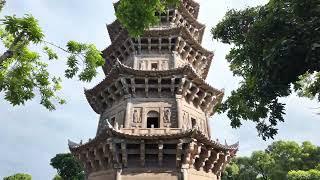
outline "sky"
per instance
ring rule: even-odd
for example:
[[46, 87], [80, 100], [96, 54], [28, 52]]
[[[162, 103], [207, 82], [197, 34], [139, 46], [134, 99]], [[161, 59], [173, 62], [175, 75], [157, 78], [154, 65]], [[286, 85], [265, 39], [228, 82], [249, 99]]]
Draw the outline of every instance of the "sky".
[[[56, 111], [50, 113], [39, 104], [39, 99], [37, 98], [19, 107], [13, 107], [3, 99], [3, 94], [0, 94], [0, 178], [20, 172], [32, 174], [34, 180], [42, 180], [51, 179], [57, 173], [50, 165], [50, 159], [58, 153], [68, 152], [67, 141], [69, 139], [78, 142], [82, 139], [85, 141], [95, 136], [99, 116], [91, 109], [84, 96], [83, 89], [92, 87], [105, 77], [100, 70], [100, 75], [90, 83], [84, 83], [74, 80], [64, 80], [61, 95], [67, 99], [67, 105], [58, 106]], [[7, 4], [0, 16], [15, 14], [20, 17], [26, 14], [31, 14], [37, 18], [46, 35], [46, 40], [62, 46], [69, 40], [76, 40], [82, 42], [95, 44], [101, 50], [111, 44], [106, 28], [106, 24], [111, 23], [115, 20], [114, 12], [111, 0], [18, 0], [7, 0]], [[263, 141], [257, 134], [254, 123], [244, 122], [240, 129], [231, 129], [230, 121], [225, 114], [216, 114], [209, 120], [213, 138], [222, 141], [226, 140], [229, 144], [240, 141], [239, 156], [250, 155], [251, 151], [261, 150], [274, 141], [281, 140], [293, 140], [298, 142], [309, 141], [320, 146], [319, 130], [320, 124], [320, 116], [315, 115], [315, 109], [319, 103], [292, 95], [281, 100], [287, 104], [286, 109], [285, 122], [278, 125], [279, 133], [274, 140]], [[241, 9], [250, 6], [263, 5], [267, 0], [198, 0], [201, 6], [199, 17], [199, 21], [207, 26], [203, 42], [203, 46], [215, 52], [215, 57], [208, 76], [207, 82], [218, 89], [225, 89], [226, 97], [238, 86], [240, 79], [233, 76], [224, 57], [230, 49], [229, 45], [222, 44], [212, 39], [210, 35], [210, 29], [222, 19], [226, 11], [231, 8]], [[61, 75], [65, 66], [63, 61], [67, 55], [57, 50], [61, 60], [50, 64], [50, 71], [54, 74]], [[5, 50], [0, 48], [1, 53]]]

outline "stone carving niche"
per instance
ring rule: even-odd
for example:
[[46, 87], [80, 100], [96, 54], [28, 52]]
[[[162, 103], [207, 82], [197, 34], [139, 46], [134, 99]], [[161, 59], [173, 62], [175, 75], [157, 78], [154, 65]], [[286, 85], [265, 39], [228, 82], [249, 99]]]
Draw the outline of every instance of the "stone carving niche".
[[141, 129], [142, 125], [142, 118], [141, 114], [142, 112], [142, 108], [134, 108], [133, 110], [133, 114], [132, 118], [133, 116], [132, 125], [134, 127], [140, 127]]

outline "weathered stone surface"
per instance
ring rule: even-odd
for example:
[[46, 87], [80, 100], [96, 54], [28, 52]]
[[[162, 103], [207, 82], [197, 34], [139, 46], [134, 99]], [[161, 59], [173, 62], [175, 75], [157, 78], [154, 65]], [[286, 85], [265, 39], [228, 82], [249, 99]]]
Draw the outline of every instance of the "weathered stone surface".
[[101, 114], [95, 138], [86, 142], [76, 143], [69, 141], [69, 147], [73, 155], [83, 164], [88, 180], [219, 180], [225, 167], [236, 154], [239, 144], [229, 145], [210, 140], [210, 131], [208, 123], [209, 118], [215, 113], [215, 106], [221, 102], [224, 92], [214, 88], [205, 82], [213, 57], [213, 53], [205, 49], [201, 45], [202, 38], [205, 26], [196, 20], [199, 10], [199, 4], [191, 0], [181, 0], [181, 4], [175, 9], [168, 9], [165, 14], [160, 15], [161, 22], [159, 26], [146, 30], [144, 35], [137, 39], [129, 37], [127, 32], [121, 26], [117, 20], [113, 23], [107, 26], [112, 44], [102, 52], [107, 63], [104, 69], [106, 76], [104, 80], [92, 89], [86, 90], [85, 94], [90, 105], [95, 112]]

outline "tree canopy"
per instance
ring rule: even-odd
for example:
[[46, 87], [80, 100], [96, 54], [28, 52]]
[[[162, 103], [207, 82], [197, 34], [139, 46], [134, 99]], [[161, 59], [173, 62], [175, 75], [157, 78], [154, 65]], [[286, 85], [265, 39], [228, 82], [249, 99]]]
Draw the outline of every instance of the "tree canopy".
[[67, 154], [58, 154], [53, 158], [51, 160], [50, 165], [56, 169], [58, 173], [59, 176], [56, 176], [55, 179], [59, 179], [59, 177], [66, 180], [84, 180], [85, 176], [83, 168], [80, 164], [70, 153], [65, 153]]
[[280, 101], [280, 98], [290, 96], [295, 90], [299, 95], [311, 98], [317, 97], [320, 101], [320, 63], [319, 59], [320, 55], [320, 16], [319, 1], [311, 0], [270, 0], [266, 5], [238, 10], [231, 10], [227, 12], [223, 20], [216, 25], [212, 30], [213, 38], [217, 39], [224, 43], [232, 44], [233, 47], [226, 58], [230, 64], [230, 68], [234, 75], [243, 78], [239, 88], [233, 91], [226, 101], [221, 105], [220, 110], [226, 112], [231, 121], [231, 126], [235, 128], [240, 127], [242, 123], [241, 120], [249, 120], [255, 122], [259, 134], [263, 139], [272, 138], [277, 134], [277, 124], [284, 121], [283, 115], [285, 114], [285, 104]]
[[11, 176], [5, 177], [4, 176], [3, 180], [32, 180], [32, 179], [31, 175], [27, 174], [19, 173]]
[[313, 180], [317, 179], [320, 172], [320, 148], [307, 141], [302, 143], [301, 145], [293, 141], [277, 141], [268, 146], [267, 150], [261, 151], [256, 151], [252, 153], [250, 157], [239, 157], [235, 159], [227, 166], [222, 179], [227, 180], [281, 180], [285, 179], [294, 180], [298, 179], [302, 177], [306, 177], [306, 180]]
[[[74, 78], [78, 76], [79, 80], [87, 82], [92, 80], [97, 74], [96, 69], [104, 64], [104, 61], [99, 50], [92, 44], [86, 44], [73, 41], [69, 41], [65, 48], [59, 46], [51, 42], [46, 41], [45, 36], [37, 20], [29, 14], [22, 17], [10, 16], [6, 16], [0, 20], [0, 38], [5, 50], [0, 56], [0, 92], [4, 93], [4, 99], [14, 105], [22, 105], [27, 101], [31, 100], [38, 94], [41, 98], [40, 103], [46, 108], [54, 111], [56, 103], [64, 104], [65, 100], [56, 94], [61, 88], [61, 77], [55, 77], [51, 75], [48, 69], [48, 62], [59, 59], [58, 55], [52, 48], [63, 51], [69, 55], [66, 61], [67, 68], [64, 76], [67, 78]], [[35, 51], [30, 49], [30, 46], [35, 46], [43, 51]], [[0, 11], [6, 2], [0, 0]], [[42, 57], [44, 52], [48, 57]]]
[[312, 170], [304, 171], [299, 170], [297, 171], [290, 171], [288, 174], [288, 180], [319, 180], [320, 178], [320, 172], [319, 170], [311, 169]]
[[150, 27], [159, 23], [160, 17], [155, 15], [158, 14], [164, 13], [166, 7], [171, 6], [177, 6], [179, 1], [180, 0], [121, 0], [116, 8], [116, 15], [118, 19], [125, 29], [127, 29], [131, 36], [136, 37], [142, 35], [145, 29], [147, 29]]

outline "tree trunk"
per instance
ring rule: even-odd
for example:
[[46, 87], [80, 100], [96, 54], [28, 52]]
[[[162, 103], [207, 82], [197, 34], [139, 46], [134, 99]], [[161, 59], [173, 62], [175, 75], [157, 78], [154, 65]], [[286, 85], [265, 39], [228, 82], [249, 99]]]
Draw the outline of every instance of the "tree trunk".
[[8, 50], [0, 56], [0, 67], [1, 67], [5, 60], [9, 58], [13, 57], [13, 51]]

